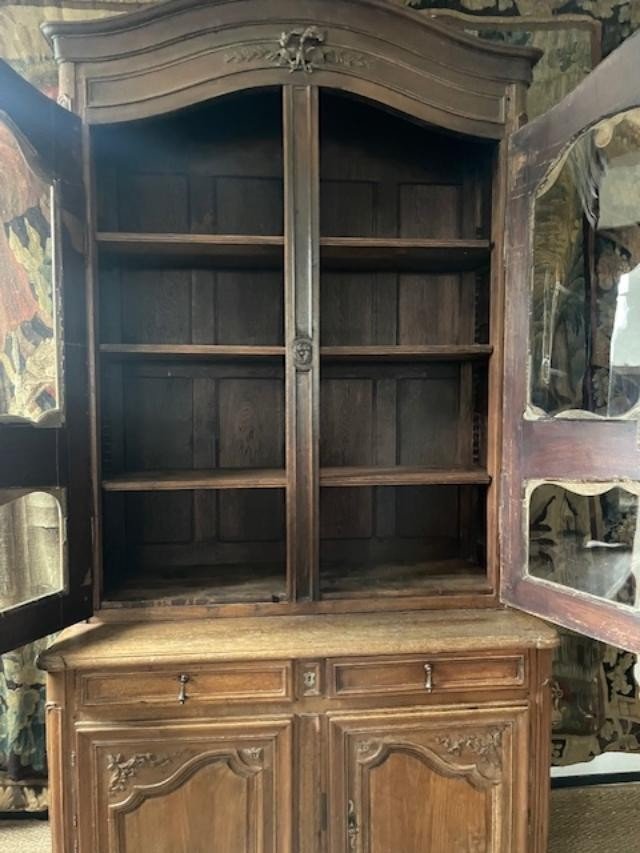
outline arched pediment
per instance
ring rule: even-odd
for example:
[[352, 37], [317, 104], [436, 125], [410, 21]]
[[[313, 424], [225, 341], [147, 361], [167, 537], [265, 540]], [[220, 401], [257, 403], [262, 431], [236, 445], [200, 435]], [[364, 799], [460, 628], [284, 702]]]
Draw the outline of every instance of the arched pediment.
[[376, 100], [394, 109], [451, 130], [491, 138], [503, 136], [506, 94], [511, 83], [528, 81], [536, 52], [490, 45], [436, 23], [420, 13], [399, 7], [388, 0], [274, 0], [172, 0], [159, 6], [97, 22], [45, 24], [44, 31], [54, 47], [57, 60], [75, 67], [75, 100], [74, 107], [91, 122], [109, 122], [139, 118], [170, 111], [240, 89], [312, 82]]

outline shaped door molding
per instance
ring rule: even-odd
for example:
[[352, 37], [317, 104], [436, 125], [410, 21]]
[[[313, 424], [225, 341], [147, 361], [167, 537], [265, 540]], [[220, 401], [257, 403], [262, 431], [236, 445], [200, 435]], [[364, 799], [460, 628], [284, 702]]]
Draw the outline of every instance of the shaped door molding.
[[527, 846], [527, 824], [516, 804], [526, 796], [526, 767], [520, 765], [521, 757], [526, 755], [526, 708], [445, 711], [421, 709], [330, 716], [332, 794], [331, 853], [381, 853], [401, 837], [407, 849], [431, 849], [434, 844], [445, 845], [448, 851], [481, 850], [485, 853], [525, 853]]
[[[152, 849], [158, 853], [186, 853], [198, 849], [197, 844], [213, 837], [230, 853], [291, 853], [291, 807], [290, 796], [292, 721], [288, 719], [275, 721], [232, 720], [221, 723], [198, 723], [137, 727], [82, 728], [78, 735], [78, 763], [80, 778], [96, 778], [97, 793], [79, 791], [80, 853], [134, 853], [142, 849]], [[98, 802], [97, 815], [92, 815], [90, 799]]]

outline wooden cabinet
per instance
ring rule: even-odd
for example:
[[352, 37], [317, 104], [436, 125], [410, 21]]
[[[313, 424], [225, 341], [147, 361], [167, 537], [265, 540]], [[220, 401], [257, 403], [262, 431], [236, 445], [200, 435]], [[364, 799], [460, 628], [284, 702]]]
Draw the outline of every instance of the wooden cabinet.
[[[264, 617], [239, 620], [240, 634], [230, 634], [227, 620], [201, 620], [195, 624], [138, 622], [124, 631], [116, 624], [91, 625], [70, 630], [42, 659], [49, 672], [49, 737], [57, 852], [75, 848], [80, 853], [145, 853], [150, 849], [178, 853], [209, 850], [212, 837], [227, 851], [319, 853], [476, 853], [544, 853], [547, 808], [544, 793], [549, 770], [548, 683], [555, 632], [533, 619], [507, 611], [489, 611], [471, 622], [465, 612], [406, 614], [401, 637], [397, 637], [395, 614], [354, 614], [330, 617]], [[186, 654], [181, 638], [186, 631], [191, 640]]]
[[[49, 673], [49, 730], [55, 852], [209, 850], [212, 837], [224, 851], [403, 853], [544, 853], [548, 780], [550, 631], [542, 623], [502, 608], [504, 602], [631, 649], [638, 648], [639, 454], [637, 440], [640, 359], [630, 330], [638, 323], [637, 198], [619, 204], [622, 186], [636, 187], [640, 145], [637, 41], [626, 44], [559, 106], [522, 129], [524, 97], [537, 53], [472, 38], [388, 0], [174, 0], [96, 23], [58, 22], [44, 26], [60, 67], [60, 105], [53, 104], [0, 64], [0, 148], [22, 177], [1, 208], [0, 247], [14, 277], [0, 299], [0, 448], [0, 646], [6, 649], [88, 618], [93, 624], [62, 636], [42, 660]], [[557, 539], [549, 536], [548, 507], [556, 512]]]

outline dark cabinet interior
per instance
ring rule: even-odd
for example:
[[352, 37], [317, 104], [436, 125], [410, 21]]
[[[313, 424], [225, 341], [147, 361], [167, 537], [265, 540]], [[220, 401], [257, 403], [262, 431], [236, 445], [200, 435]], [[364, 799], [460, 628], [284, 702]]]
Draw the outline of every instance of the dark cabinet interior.
[[[297, 405], [287, 386], [286, 298], [285, 254], [300, 236], [285, 232], [283, 109], [280, 89], [257, 89], [152, 119], [93, 128], [99, 254], [100, 440], [103, 494], [103, 588], [107, 605], [281, 603], [291, 599], [292, 557], [287, 557], [287, 533], [295, 520], [287, 510], [287, 493], [293, 489], [287, 466], [287, 407]], [[319, 456], [317, 518], [320, 598], [359, 598], [487, 592], [487, 496], [488, 366], [492, 351], [489, 323], [492, 145], [420, 125], [362, 99], [322, 89], [319, 100], [319, 203], [319, 307], [313, 322], [319, 330], [318, 416], [312, 434]]]

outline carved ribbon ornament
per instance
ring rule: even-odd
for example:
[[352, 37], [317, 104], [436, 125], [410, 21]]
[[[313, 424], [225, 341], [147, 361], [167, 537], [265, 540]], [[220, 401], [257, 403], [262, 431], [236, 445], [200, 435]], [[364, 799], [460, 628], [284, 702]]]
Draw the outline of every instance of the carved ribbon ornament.
[[280, 34], [276, 44], [253, 43], [239, 46], [225, 54], [225, 61], [229, 63], [260, 63], [265, 62], [289, 68], [290, 72], [301, 71], [307, 74], [324, 65], [331, 65], [349, 68], [366, 68], [371, 64], [365, 55], [347, 48], [331, 48], [326, 46], [327, 33], [312, 25], [302, 25]]

